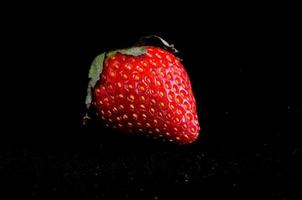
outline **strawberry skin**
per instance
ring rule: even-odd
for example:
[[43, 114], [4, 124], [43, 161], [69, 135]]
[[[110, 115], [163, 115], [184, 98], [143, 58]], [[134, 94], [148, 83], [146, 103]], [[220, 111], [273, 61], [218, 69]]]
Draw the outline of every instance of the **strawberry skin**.
[[121, 130], [125, 132], [143, 134], [151, 136], [155, 138], [180, 144], [187, 144], [195, 141], [198, 136], [200, 130], [198, 118], [196, 110], [196, 104], [188, 75], [185, 69], [178, 59], [172, 54], [161, 48], [150, 46], [145, 46], [146, 52], [145, 54], [137, 56], [123, 54], [118, 52], [106, 57], [100, 78], [93, 90], [93, 104], [99, 117], [104, 121], [106, 126]]

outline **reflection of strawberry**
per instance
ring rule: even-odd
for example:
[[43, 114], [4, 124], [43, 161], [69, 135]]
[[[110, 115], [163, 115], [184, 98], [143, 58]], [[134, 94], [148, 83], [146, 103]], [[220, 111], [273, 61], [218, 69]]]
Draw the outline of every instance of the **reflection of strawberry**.
[[[170, 141], [180, 144], [185, 144], [193, 142], [197, 137], [200, 129], [196, 109], [196, 103], [192, 91], [189, 78], [183, 66], [178, 59], [172, 54], [160, 48], [151, 46], [143, 46], [114, 51], [98, 56], [94, 62], [90, 71], [90, 76], [91, 80], [86, 103], [90, 104], [92, 95], [92, 104], [95, 108], [98, 116], [103, 120], [106, 126], [121, 130], [125, 132], [143, 134], [166, 141]], [[92, 94], [89, 96], [91, 88]]]

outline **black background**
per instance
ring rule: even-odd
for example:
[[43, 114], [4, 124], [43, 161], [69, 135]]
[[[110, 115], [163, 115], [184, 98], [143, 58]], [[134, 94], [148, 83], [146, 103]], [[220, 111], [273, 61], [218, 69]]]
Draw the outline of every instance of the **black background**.
[[[60, 197], [82, 199], [168, 199], [178, 197], [183, 199], [215, 197], [247, 199], [300, 199], [302, 145], [299, 139], [301, 132], [301, 111], [299, 62], [297, 58], [300, 54], [297, 28], [290, 20], [272, 15], [230, 15], [223, 13], [202, 14], [196, 10], [189, 16], [182, 11], [159, 10], [157, 15], [152, 12], [142, 12], [131, 15], [120, 15], [115, 18], [96, 14], [90, 17], [78, 10], [70, 15], [61, 16], [64, 10], [59, 14], [53, 10], [46, 13], [42, 10], [30, 16], [22, 15], [8, 24], [5, 40], [9, 43], [7, 51], [13, 53], [6, 68], [13, 77], [6, 85], [12, 86], [4, 92], [11, 106], [2, 115], [11, 122], [5, 122], [0, 157], [0, 169], [1, 179], [5, 186], [0, 188], [11, 197], [20, 196], [35, 199], [54, 199]], [[198, 113], [202, 130], [198, 139], [195, 143], [185, 146], [176, 146], [143, 139], [123, 136], [102, 127], [96, 120], [87, 127], [81, 127], [81, 119], [85, 110], [84, 102], [87, 82], [88, 69], [94, 57], [104, 51], [130, 46], [143, 35], [157, 34], [175, 45], [191, 78], [193, 90], [197, 101]], [[144, 21], [137, 21], [139, 15]]]

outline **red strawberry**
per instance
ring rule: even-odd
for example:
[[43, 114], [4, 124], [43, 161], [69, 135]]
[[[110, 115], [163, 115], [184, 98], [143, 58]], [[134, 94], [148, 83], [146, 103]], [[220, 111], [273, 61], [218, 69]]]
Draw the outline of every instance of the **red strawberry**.
[[[186, 144], [195, 141], [199, 133], [200, 128], [196, 111], [196, 103], [193, 95], [189, 78], [183, 66], [177, 57], [165, 50], [157, 47], [149, 46], [142, 46], [119, 50], [100, 55], [93, 63], [90, 73], [91, 82], [88, 91], [92, 88], [92, 102], [96, 110], [97, 114], [104, 122], [107, 127], [111, 127], [127, 132], [149, 135], [155, 138], [180, 144]], [[88, 106], [91, 100], [88, 93]]]

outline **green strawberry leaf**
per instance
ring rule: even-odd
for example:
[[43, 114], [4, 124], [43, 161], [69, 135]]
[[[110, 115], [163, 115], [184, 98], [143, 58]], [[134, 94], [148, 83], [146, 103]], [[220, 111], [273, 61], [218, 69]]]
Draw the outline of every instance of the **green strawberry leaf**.
[[93, 87], [99, 79], [100, 75], [102, 72], [103, 68], [103, 64], [105, 56], [105, 53], [103, 53], [99, 55], [94, 59], [90, 68], [88, 76], [91, 80], [91, 83]]
[[88, 110], [89, 108], [92, 100], [92, 96], [91, 91], [94, 87], [99, 79], [103, 69], [103, 65], [105, 56], [105, 53], [101, 53], [103, 54], [98, 55], [93, 61], [89, 71], [88, 78], [90, 79], [88, 84], [86, 100], [85, 99], [86, 107]]
[[102, 74], [103, 69], [103, 65], [106, 53], [102, 53], [96, 57], [95, 58], [92, 63], [88, 74], [89, 81], [87, 89], [87, 93], [85, 101], [86, 107], [86, 113], [82, 120], [83, 125], [86, 125], [90, 119], [89, 114], [91, 104], [92, 100], [92, 90], [95, 86], [100, 77], [101, 72]]
[[110, 57], [117, 53], [125, 54], [126, 55], [139, 56], [147, 53], [147, 51], [145, 47], [133, 47], [125, 49], [120, 49], [112, 51], [107, 53], [107, 57]]

